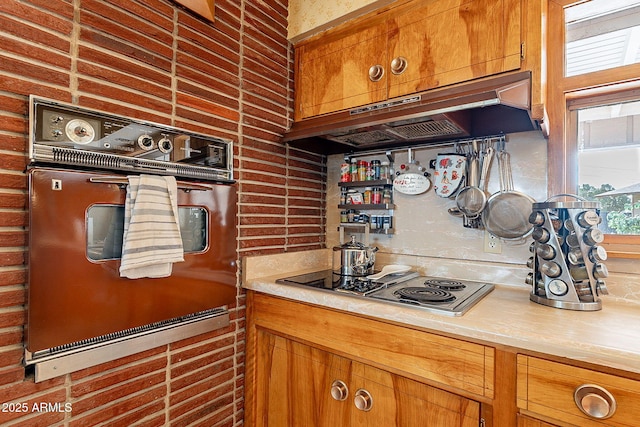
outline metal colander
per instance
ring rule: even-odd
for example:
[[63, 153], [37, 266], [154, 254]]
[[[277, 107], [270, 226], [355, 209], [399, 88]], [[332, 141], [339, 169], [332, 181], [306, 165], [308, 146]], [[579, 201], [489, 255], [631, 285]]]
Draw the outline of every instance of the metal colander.
[[485, 229], [494, 235], [504, 239], [519, 239], [525, 236], [532, 231], [533, 226], [529, 221], [529, 217], [535, 200], [526, 194], [513, 190], [513, 185], [509, 154], [503, 150], [498, 155], [498, 159], [500, 174], [500, 191], [491, 195], [487, 201], [486, 207], [482, 213], [482, 219]]

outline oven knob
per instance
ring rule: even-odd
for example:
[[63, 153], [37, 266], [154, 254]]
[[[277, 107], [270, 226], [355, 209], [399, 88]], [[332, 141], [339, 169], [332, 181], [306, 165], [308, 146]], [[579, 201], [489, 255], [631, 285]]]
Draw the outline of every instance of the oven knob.
[[173, 145], [171, 140], [165, 136], [158, 141], [158, 147], [161, 152], [167, 154], [165, 153], [170, 153], [173, 149]]
[[63, 134], [63, 132], [61, 130], [57, 129], [52, 131], [52, 137], [54, 138], [58, 138], [62, 136]]
[[138, 139], [138, 144], [141, 149], [147, 151], [151, 150], [153, 148], [153, 144], [154, 142], [152, 137], [146, 134], [145, 135], [141, 135]]

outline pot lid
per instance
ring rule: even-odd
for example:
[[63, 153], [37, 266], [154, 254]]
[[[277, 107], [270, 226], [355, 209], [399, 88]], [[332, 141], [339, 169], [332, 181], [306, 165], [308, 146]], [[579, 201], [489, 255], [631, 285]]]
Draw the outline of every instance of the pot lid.
[[351, 236], [351, 240], [339, 246], [335, 246], [332, 250], [354, 249], [359, 249], [363, 250], [367, 248], [364, 244], [360, 242], [356, 242], [356, 236]]

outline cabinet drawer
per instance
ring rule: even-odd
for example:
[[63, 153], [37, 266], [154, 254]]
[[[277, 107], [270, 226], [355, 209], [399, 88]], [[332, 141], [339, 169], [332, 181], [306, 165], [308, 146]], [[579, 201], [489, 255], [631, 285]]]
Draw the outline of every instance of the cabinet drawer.
[[[615, 426], [634, 427], [638, 426], [640, 410], [640, 382], [582, 368], [522, 355], [518, 355], [517, 372], [517, 404], [519, 408], [559, 421], [582, 427]], [[575, 390], [584, 385], [588, 385], [600, 387], [608, 391], [615, 401], [616, 409], [610, 418], [600, 419], [586, 415], [578, 407], [574, 399]], [[603, 404], [607, 400], [595, 395], [591, 395], [585, 399], [597, 404]]]
[[416, 376], [440, 387], [445, 386], [492, 399], [494, 395], [494, 348], [424, 332], [342, 312], [255, 293], [253, 301], [253, 318], [256, 326], [308, 342], [360, 361], [364, 361], [395, 372]]

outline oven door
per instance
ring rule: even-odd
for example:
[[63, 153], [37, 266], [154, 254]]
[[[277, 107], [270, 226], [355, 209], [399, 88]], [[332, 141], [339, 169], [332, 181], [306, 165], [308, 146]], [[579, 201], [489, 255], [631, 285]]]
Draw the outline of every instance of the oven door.
[[[181, 233], [185, 250], [184, 262], [174, 263], [171, 277], [159, 278], [126, 279], [119, 276], [124, 206], [126, 187], [103, 174], [46, 168], [35, 168], [29, 171], [30, 219], [28, 272], [28, 305], [27, 350], [31, 352], [56, 348], [85, 340], [160, 322], [234, 303], [237, 294], [236, 281], [236, 191], [234, 186], [199, 182], [197, 188], [189, 191], [179, 190], [178, 198]], [[179, 181], [177, 187], [187, 185]]]

